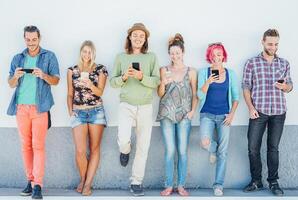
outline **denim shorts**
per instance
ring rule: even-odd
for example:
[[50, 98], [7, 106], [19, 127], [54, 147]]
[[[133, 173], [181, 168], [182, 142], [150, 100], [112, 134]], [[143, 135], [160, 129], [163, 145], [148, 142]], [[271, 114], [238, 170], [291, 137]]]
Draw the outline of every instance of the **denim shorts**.
[[72, 117], [71, 115], [70, 123], [72, 128], [84, 124], [93, 124], [104, 125], [106, 128], [107, 121], [106, 123], [105, 112], [103, 106], [93, 107], [95, 108], [81, 109], [83, 110], [77, 109], [73, 110], [75, 114]]

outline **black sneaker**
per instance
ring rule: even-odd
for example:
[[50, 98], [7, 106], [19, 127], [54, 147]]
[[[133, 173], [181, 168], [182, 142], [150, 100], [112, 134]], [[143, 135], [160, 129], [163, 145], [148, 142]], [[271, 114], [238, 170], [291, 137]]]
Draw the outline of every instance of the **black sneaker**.
[[130, 190], [133, 195], [136, 196], [144, 196], [144, 193], [142, 185], [139, 185], [131, 184]]
[[32, 194], [32, 190], [31, 181], [28, 181], [26, 188], [19, 194], [22, 196], [30, 196]]
[[269, 187], [272, 193], [276, 196], [283, 196], [284, 192], [283, 191], [279, 186], [278, 182], [272, 182], [274, 183], [269, 183]]
[[128, 163], [129, 159], [129, 154], [126, 154], [120, 153], [120, 162], [121, 166], [126, 167]]
[[251, 181], [243, 190], [243, 192], [251, 192], [258, 191], [262, 189], [263, 189], [263, 185], [261, 181]]
[[33, 199], [43, 199], [41, 190], [41, 186], [39, 185], [35, 185], [33, 189], [32, 198]]

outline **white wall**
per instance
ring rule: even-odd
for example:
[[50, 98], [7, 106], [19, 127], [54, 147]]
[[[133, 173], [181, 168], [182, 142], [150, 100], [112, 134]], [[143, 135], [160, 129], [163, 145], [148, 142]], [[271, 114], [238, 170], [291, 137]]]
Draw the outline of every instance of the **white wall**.
[[[23, 50], [24, 45], [22, 28], [26, 25], [33, 24], [40, 28], [42, 35], [42, 47], [52, 50], [56, 53], [60, 64], [61, 76], [60, 84], [53, 89], [56, 105], [52, 108], [54, 126], [69, 126], [66, 103], [66, 77], [67, 67], [74, 65], [78, 58], [79, 48], [83, 40], [90, 39], [97, 45], [97, 62], [107, 66], [111, 73], [114, 58], [116, 54], [123, 50], [127, 30], [134, 22], [143, 22], [151, 32], [150, 43], [150, 50], [156, 53], [162, 66], [169, 63], [169, 58], [167, 54], [167, 42], [169, 37], [179, 31], [184, 37], [186, 48], [185, 63], [198, 69], [207, 65], [204, 59], [207, 43], [220, 41], [224, 43], [229, 54], [228, 65], [236, 71], [240, 78], [242, 74], [243, 65], [248, 58], [257, 54], [262, 50], [260, 42], [263, 32], [269, 28], [277, 28], [280, 32], [281, 37], [279, 55], [288, 59], [291, 64], [291, 70], [294, 86], [297, 81], [298, 71], [298, 59], [297, 55], [298, 49], [298, 41], [297, 36], [298, 28], [297, 23], [298, 15], [297, 11], [298, 1], [292, 0], [251, 0], [247, 1], [233, 0], [215, 0], [211, 1], [195, 0], [184, 1], [172, 0], [153, 0], [149, 1], [133, 0], [118, 1], [114, 0], [50, 0], [46, 1], [28, 0], [24, 1], [10, 0], [0, 0], [0, 64], [1, 68], [0, 83], [0, 127], [16, 127], [15, 118], [6, 115], [6, 110], [13, 92], [6, 83], [10, 64], [13, 55]], [[108, 84], [103, 97], [105, 104], [106, 112], [110, 126], [117, 125], [117, 107], [119, 100], [118, 96], [119, 91], [111, 88]], [[287, 95], [288, 109], [286, 124], [293, 125], [298, 125], [297, 115], [298, 111], [296, 103], [298, 96], [296, 87], [293, 92]], [[247, 125], [248, 113], [242, 96], [234, 125]], [[155, 111], [156, 113], [159, 99], [155, 96]], [[198, 118], [196, 117], [193, 124], [198, 124]]]

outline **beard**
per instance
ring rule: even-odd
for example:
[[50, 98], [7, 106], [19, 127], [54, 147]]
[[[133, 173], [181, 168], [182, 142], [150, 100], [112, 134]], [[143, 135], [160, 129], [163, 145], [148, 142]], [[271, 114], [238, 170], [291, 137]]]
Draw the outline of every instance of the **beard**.
[[264, 52], [269, 56], [275, 56], [275, 55], [277, 51], [276, 49], [273, 53], [268, 50], [269, 49], [264, 48]]
[[32, 51], [33, 51], [37, 50], [39, 46], [38, 45], [36, 46], [29, 46], [29, 50]]

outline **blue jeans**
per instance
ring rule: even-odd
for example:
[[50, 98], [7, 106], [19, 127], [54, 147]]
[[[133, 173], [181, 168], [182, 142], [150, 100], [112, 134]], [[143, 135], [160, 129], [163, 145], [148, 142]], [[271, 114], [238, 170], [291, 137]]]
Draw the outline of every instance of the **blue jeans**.
[[[200, 116], [200, 128], [201, 140], [204, 139], [209, 139], [210, 143], [205, 149], [209, 151], [211, 153], [216, 153], [217, 158], [216, 169], [216, 175], [214, 185], [215, 186], [223, 187], [225, 175], [228, 149], [230, 130], [230, 126], [226, 126], [223, 124], [224, 118], [225, 120], [225, 115], [216, 115], [208, 113], [201, 113]], [[214, 139], [214, 133], [215, 129], [217, 133], [217, 140]]]
[[177, 147], [178, 155], [178, 187], [184, 187], [187, 173], [187, 152], [189, 140], [189, 137], [191, 129], [191, 120], [187, 119], [184, 119], [178, 123], [174, 123], [167, 118], [165, 118], [160, 121], [161, 125], [161, 128], [165, 146], [165, 172], [166, 176], [165, 187], [173, 187], [174, 162], [176, 149]]
[[267, 126], [268, 127], [267, 134], [267, 160], [268, 176], [267, 181], [270, 183], [276, 182], [278, 178], [279, 158], [279, 145], [283, 130], [286, 114], [269, 116], [259, 112], [259, 118], [255, 119], [249, 119], [248, 136], [248, 147], [249, 153], [250, 169], [252, 181], [262, 181], [262, 165], [260, 151], [261, 148], [263, 135]]

